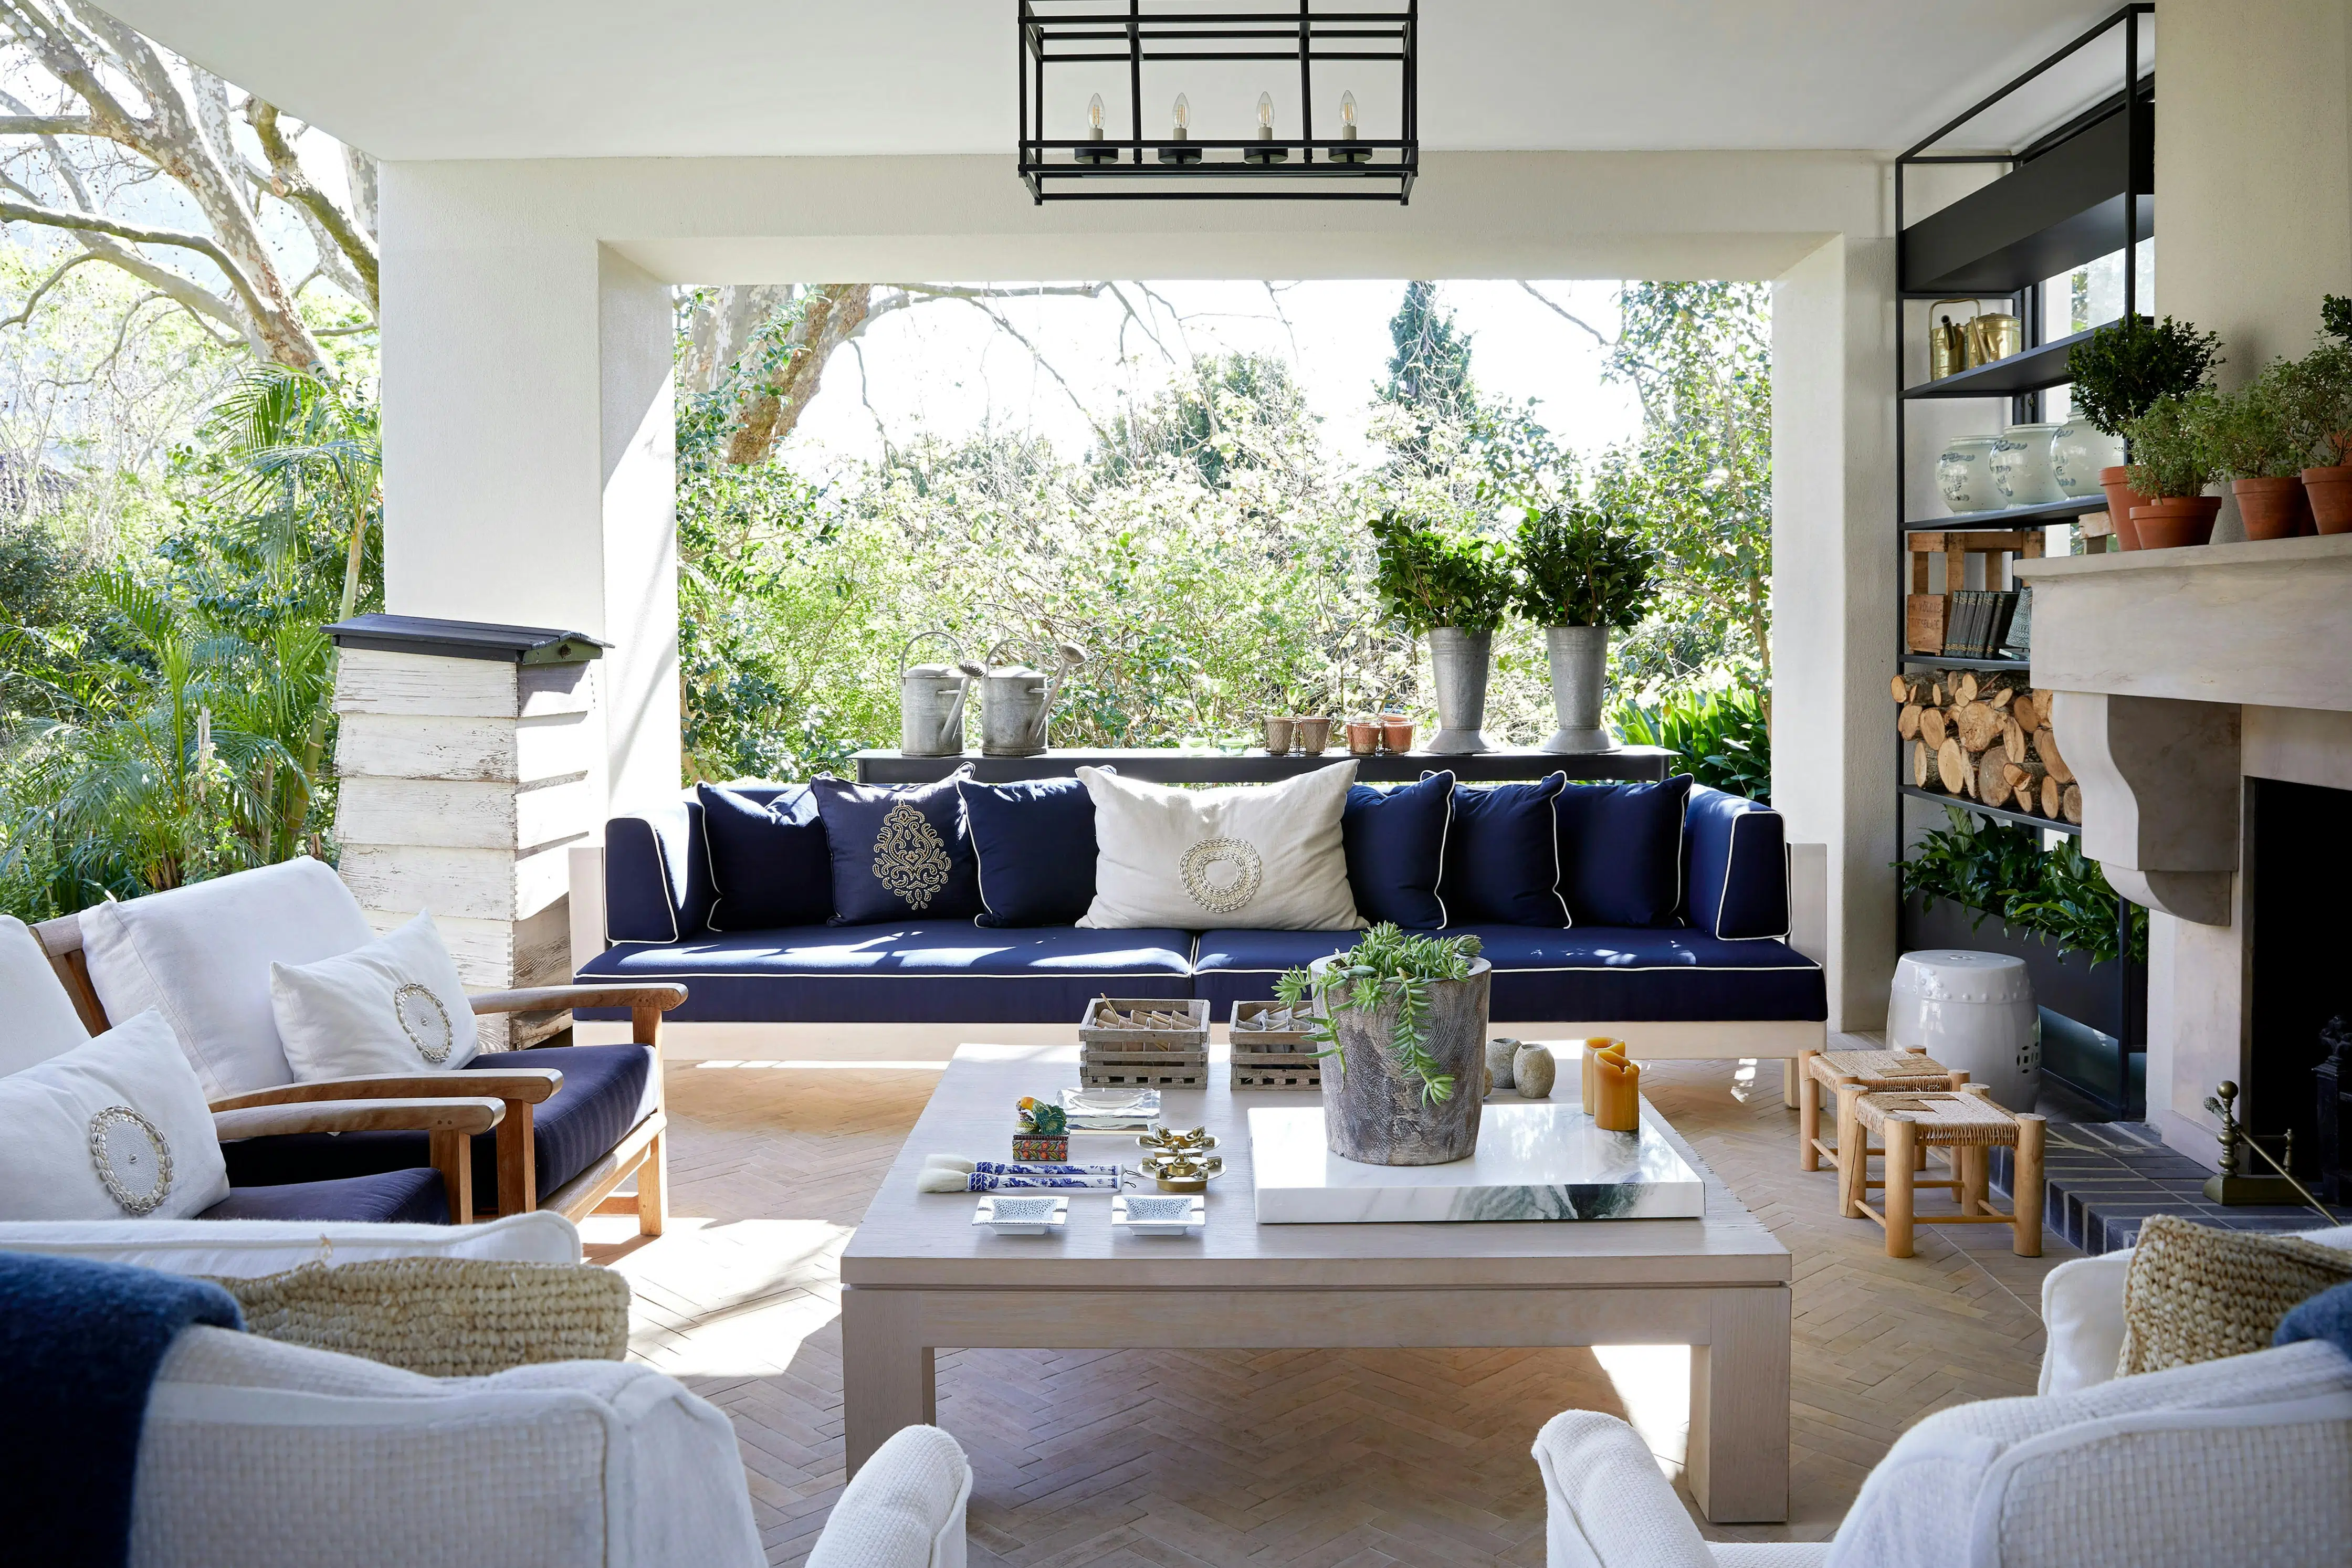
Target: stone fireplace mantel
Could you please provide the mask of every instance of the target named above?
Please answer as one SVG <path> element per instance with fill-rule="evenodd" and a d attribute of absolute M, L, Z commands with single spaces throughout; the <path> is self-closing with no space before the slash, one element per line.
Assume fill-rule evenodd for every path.
<path fill-rule="evenodd" d="M 2053 729 L 2083 789 L 2083 848 L 2127 897 L 2183 919 L 2214 926 L 2231 924 L 2231 879 L 2239 865 L 2242 708 L 2352 713 L 2352 534 L 2020 561 L 2015 570 L 2033 589 L 2032 670 L 2036 686 L 2056 692 Z"/>

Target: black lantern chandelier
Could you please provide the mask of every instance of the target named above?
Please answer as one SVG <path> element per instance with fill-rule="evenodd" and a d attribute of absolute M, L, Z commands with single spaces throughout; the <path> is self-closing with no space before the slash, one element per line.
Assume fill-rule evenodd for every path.
<path fill-rule="evenodd" d="M 1019 0 L 1021 131 L 1018 171 L 1036 201 L 1080 199 L 1279 199 L 1408 201 L 1417 172 L 1417 0 L 1297 0 L 1295 11 L 1283 0 L 1226 0 L 1235 9 L 1202 10 L 1143 0 Z M 1207 66 L 1221 88 L 1238 79 L 1230 64 L 1253 64 L 1266 82 L 1256 96 L 1255 123 L 1232 126 L 1238 135 L 1202 134 L 1224 126 L 1195 125 L 1183 78 Z M 1360 74 L 1368 96 L 1393 82 L 1396 110 L 1377 116 L 1399 132 L 1387 138 L 1364 134 L 1352 79 Z M 1069 107 L 1092 78 L 1124 97 L 1125 139 L 1108 135 L 1103 93 L 1091 93 L 1082 131 Z M 1171 95 L 1164 132 L 1146 135 L 1146 90 Z M 1296 135 L 1281 135 L 1287 109 L 1276 100 L 1296 66 Z M 1048 86 L 1066 128 L 1076 134 L 1047 134 Z M 1124 65 L 1124 95 L 1112 77 Z"/>

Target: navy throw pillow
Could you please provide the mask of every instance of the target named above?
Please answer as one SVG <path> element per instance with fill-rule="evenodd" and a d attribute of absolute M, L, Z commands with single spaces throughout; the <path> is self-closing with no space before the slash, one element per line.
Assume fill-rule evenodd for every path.
<path fill-rule="evenodd" d="M 1487 924 L 1564 927 L 1570 924 L 1568 906 L 1561 897 L 1554 803 L 1567 783 L 1563 773 L 1536 782 L 1455 787 L 1445 857 L 1444 884 L 1447 913 L 1452 925 Z"/>
<path fill-rule="evenodd" d="M 958 785 L 971 775 L 968 765 L 948 779 L 922 786 L 875 787 L 821 778 L 812 782 L 830 852 L 835 925 L 887 921 L 970 919 L 981 913 L 975 864 Z"/>
<path fill-rule="evenodd" d="M 766 804 L 731 789 L 703 784 L 697 787 L 709 872 L 715 895 L 706 922 L 713 932 L 737 932 L 824 924 L 833 913 L 831 864 L 826 836 L 809 785 L 787 787 Z"/>
<path fill-rule="evenodd" d="M 1681 774 L 1663 781 L 1568 786 L 1558 803 L 1562 890 L 1577 926 L 1667 927 L 1679 925 L 1685 812 L 1693 778 Z"/>
<path fill-rule="evenodd" d="M 1437 771 L 1415 784 L 1387 788 L 1358 784 L 1349 789 L 1341 821 L 1348 878 L 1358 913 L 1373 924 L 1391 923 L 1407 929 L 1436 930 L 1448 925 L 1448 911 L 1442 896 L 1445 848 L 1452 820 L 1455 779 L 1451 771 Z"/>
<path fill-rule="evenodd" d="M 1075 925 L 1087 911 L 1094 897 L 1097 847 L 1093 799 L 1076 777 L 994 784 L 964 779 L 958 784 L 977 863 L 979 895 L 983 907 L 975 924 L 991 927 Z"/>
<path fill-rule="evenodd" d="M 1685 814 L 1683 922 L 1729 941 L 1784 937 L 1791 925 L 1783 820 L 1779 812 L 1739 797 L 1696 785 L 1690 791 Z"/>

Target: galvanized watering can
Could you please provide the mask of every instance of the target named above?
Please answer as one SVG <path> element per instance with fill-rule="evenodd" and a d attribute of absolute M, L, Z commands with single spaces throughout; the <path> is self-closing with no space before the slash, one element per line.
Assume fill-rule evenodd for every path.
<path fill-rule="evenodd" d="M 1025 757 L 1040 754 L 1047 748 L 1047 723 L 1053 704 L 1068 672 L 1086 662 L 1087 653 L 1073 643 L 1064 642 L 1055 644 L 1055 666 L 1050 674 L 1018 663 L 986 670 L 983 684 L 982 754 L 993 757 Z"/>
<path fill-rule="evenodd" d="M 962 716 L 972 677 L 964 671 L 979 667 L 962 657 L 962 647 L 943 629 L 919 632 L 902 647 L 900 674 L 901 726 L 900 752 L 906 756 L 927 757 L 959 755 L 964 750 Z M 956 665 L 927 664 L 909 665 L 905 663 L 908 652 L 926 638 L 942 641 L 959 656 Z"/>

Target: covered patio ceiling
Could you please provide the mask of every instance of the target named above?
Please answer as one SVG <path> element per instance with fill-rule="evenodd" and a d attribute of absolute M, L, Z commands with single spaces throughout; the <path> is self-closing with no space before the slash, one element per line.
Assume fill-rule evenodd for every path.
<path fill-rule="evenodd" d="M 110 11 L 190 58 L 386 160 L 1009 153 L 1013 138 L 1013 0 L 716 0 L 678 7 L 632 0 L 368 0 L 294 9 L 219 0 L 108 0 Z M 1423 134 L 1427 151 L 1895 150 L 1923 137 L 2114 8 L 2107 0 L 1442 0 L 1423 6 Z M 2111 89 L 2117 62 L 2092 49 L 2005 122 L 1977 127 L 1973 145 L 2015 144 Z M 1185 82 L 1202 117 L 1245 114 L 1258 83 Z"/>

